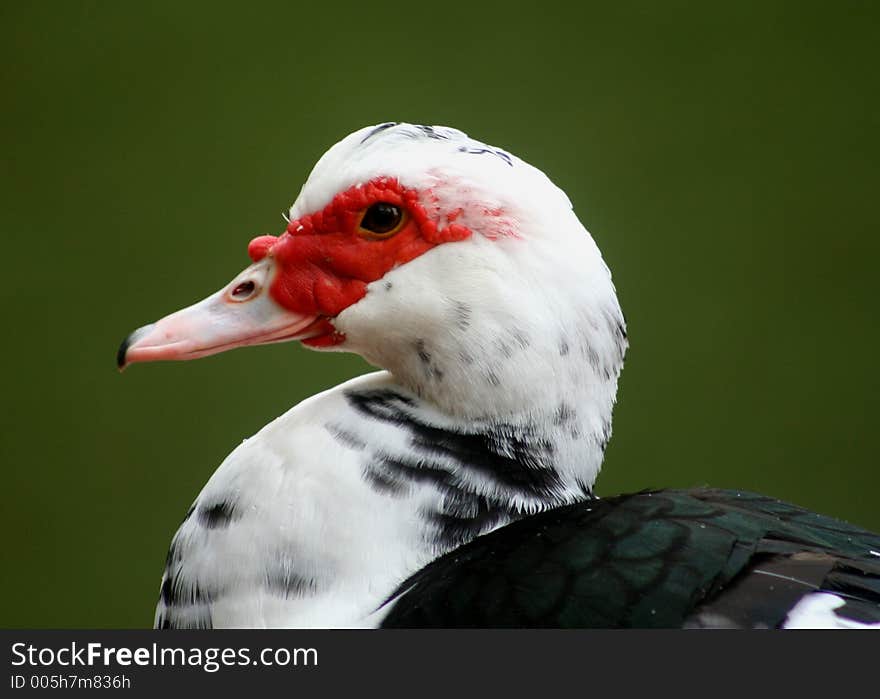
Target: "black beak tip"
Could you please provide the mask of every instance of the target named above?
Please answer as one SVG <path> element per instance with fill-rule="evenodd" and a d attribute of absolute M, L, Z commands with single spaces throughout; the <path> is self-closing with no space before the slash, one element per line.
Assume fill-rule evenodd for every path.
<path fill-rule="evenodd" d="M 116 357 L 117 368 L 121 371 L 125 368 L 127 351 L 131 343 L 132 333 L 123 340 L 118 349 Z"/>

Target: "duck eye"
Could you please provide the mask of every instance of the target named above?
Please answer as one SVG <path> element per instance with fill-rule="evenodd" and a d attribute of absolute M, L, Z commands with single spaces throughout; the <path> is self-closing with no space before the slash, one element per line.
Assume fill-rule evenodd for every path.
<path fill-rule="evenodd" d="M 378 202 L 373 204 L 365 210 L 359 225 L 360 231 L 370 237 L 388 238 L 398 232 L 405 220 L 405 213 L 399 206 L 385 202 Z"/>

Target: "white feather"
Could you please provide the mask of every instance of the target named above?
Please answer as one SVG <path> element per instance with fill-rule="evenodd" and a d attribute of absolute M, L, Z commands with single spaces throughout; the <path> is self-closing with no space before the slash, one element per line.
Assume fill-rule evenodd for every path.
<path fill-rule="evenodd" d="M 853 629 L 880 630 L 880 623 L 863 623 L 848 619 L 835 613 L 835 610 L 843 606 L 847 602 L 842 598 L 832 593 L 822 592 L 817 592 L 805 596 L 790 610 L 785 621 L 782 626 L 786 629 Z"/>

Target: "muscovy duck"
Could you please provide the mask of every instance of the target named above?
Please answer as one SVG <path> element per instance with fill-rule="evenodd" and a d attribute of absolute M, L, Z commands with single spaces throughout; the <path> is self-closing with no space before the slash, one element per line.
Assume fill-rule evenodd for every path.
<path fill-rule="evenodd" d="M 608 268 L 567 198 L 542 172 L 511 154 L 448 127 L 387 123 L 355 131 L 330 149 L 315 166 L 290 211 L 286 232 L 250 241 L 251 265 L 214 295 L 133 332 L 118 349 L 117 364 L 200 357 L 241 346 L 296 340 L 316 350 L 355 352 L 384 370 L 354 379 L 298 404 L 232 451 L 199 494 L 172 540 L 154 622 L 159 628 L 441 626 L 721 627 L 880 626 L 880 536 L 782 502 L 742 492 L 711 490 L 664 490 L 600 499 L 592 491 L 611 433 L 612 411 L 627 344 L 625 324 Z"/>

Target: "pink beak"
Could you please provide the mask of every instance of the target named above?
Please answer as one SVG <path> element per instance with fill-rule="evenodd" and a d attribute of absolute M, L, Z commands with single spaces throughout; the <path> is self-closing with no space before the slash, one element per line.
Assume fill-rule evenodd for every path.
<path fill-rule="evenodd" d="M 269 290 L 274 272 L 274 259 L 265 258 L 246 269 L 224 288 L 199 302 L 134 331 L 122 343 L 117 354 L 117 364 L 120 370 L 133 363 L 166 360 L 184 360 L 200 358 L 238 347 L 308 338 L 317 333 L 309 328 L 317 320 L 316 316 L 299 314 L 285 309 L 272 299 Z"/>

